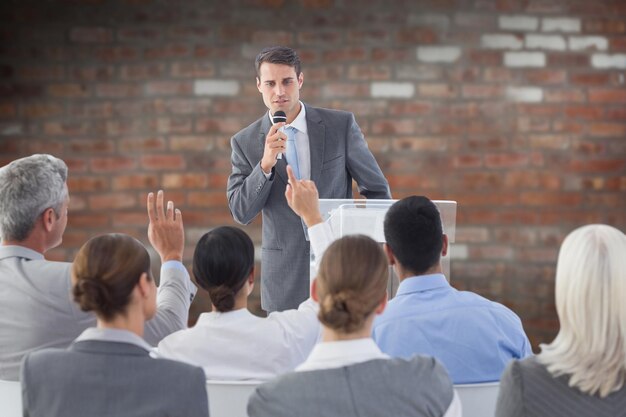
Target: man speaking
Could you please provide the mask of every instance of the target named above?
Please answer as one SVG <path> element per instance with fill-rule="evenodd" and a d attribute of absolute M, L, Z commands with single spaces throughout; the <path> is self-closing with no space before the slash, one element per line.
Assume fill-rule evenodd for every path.
<path fill-rule="evenodd" d="M 232 171 L 227 184 L 229 207 L 235 220 L 242 224 L 249 224 L 261 211 L 263 215 L 261 296 L 262 308 L 269 312 L 295 308 L 309 296 L 309 278 L 310 250 L 300 218 L 288 207 L 285 195 L 287 183 L 286 164 L 290 165 L 299 179 L 310 179 L 316 184 L 321 198 L 352 198 L 352 178 L 356 180 L 360 194 L 368 198 L 391 199 L 388 183 L 369 149 L 352 113 L 308 106 L 298 99 L 304 79 L 299 58 L 292 48 L 276 46 L 262 50 L 255 61 L 257 87 L 269 112 L 231 138 L 231 155 Z M 273 117 L 282 110 L 284 117 Z"/>

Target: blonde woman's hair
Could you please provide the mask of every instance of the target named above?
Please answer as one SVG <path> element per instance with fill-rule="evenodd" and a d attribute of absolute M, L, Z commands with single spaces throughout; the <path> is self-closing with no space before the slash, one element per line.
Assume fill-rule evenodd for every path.
<path fill-rule="evenodd" d="M 360 330 L 365 324 L 366 319 L 372 314 L 385 295 L 389 273 L 387 259 L 379 244 L 367 236 L 361 235 L 350 235 L 335 241 L 326 250 L 321 261 L 318 274 L 316 287 L 320 308 L 318 317 L 321 322 L 328 327 L 340 333 L 347 334 Z"/>
<path fill-rule="evenodd" d="M 623 298 L 626 293 L 626 236 L 619 230 L 611 226 L 595 224 L 582 227 L 575 230 L 566 237 L 559 252 L 556 274 L 556 307 L 560 322 L 560 332 L 550 345 L 541 345 L 542 352 L 538 356 L 538 360 L 545 365 L 552 376 L 569 375 L 569 385 L 587 394 L 604 397 L 623 387 L 626 376 L 626 303 Z"/>

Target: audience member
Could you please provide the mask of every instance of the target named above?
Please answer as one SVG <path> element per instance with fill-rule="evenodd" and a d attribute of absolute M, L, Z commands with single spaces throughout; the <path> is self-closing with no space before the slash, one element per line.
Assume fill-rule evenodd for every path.
<path fill-rule="evenodd" d="M 226 226 L 214 229 L 202 236 L 195 249 L 193 264 L 193 273 L 199 286 L 208 291 L 211 301 L 212 312 L 202 313 L 194 327 L 171 334 L 159 343 L 159 353 L 165 357 L 180 360 L 203 367 L 208 379 L 248 379 L 265 380 L 291 370 L 304 361 L 318 339 L 319 325 L 317 318 L 317 305 L 310 299 L 302 303 L 297 310 L 270 313 L 267 318 L 257 317 L 247 310 L 247 299 L 254 286 L 254 246 L 247 234 L 238 228 Z"/>
<path fill-rule="evenodd" d="M 25 355 L 21 376 L 24 414 L 31 417 L 134 416 L 209 416 L 203 369 L 171 360 L 154 358 L 151 354 L 152 348 L 142 339 L 145 321 L 155 316 L 157 288 L 150 272 L 150 257 L 140 242 L 125 234 L 109 234 L 92 238 L 79 251 L 72 267 L 73 297 L 83 311 L 94 311 L 97 317 L 97 327 L 87 329 L 66 349 L 44 349 Z M 179 213 L 176 220 L 171 210 L 163 221 L 175 223 L 183 231 Z"/>
<path fill-rule="evenodd" d="M 71 263 L 44 260 L 44 253 L 60 244 L 68 219 L 69 192 L 66 183 L 68 170 L 65 162 L 52 156 L 39 154 L 16 160 L 0 169 L 0 236 L 2 240 L 0 247 L 0 360 L 0 379 L 14 380 L 18 378 L 20 361 L 26 353 L 44 347 L 66 347 L 86 328 L 95 325 L 96 319 L 93 313 L 82 313 L 70 299 L 70 273 Z M 155 318 L 147 323 L 145 337 L 149 344 L 155 345 L 165 336 L 175 331 L 186 327 L 190 303 L 196 289 L 181 263 L 183 240 L 173 242 L 171 237 L 165 236 L 153 243 L 163 262 L 161 269 L 161 283 L 158 294 L 158 308 Z M 174 254 L 166 253 L 172 245 L 180 246 Z M 157 203 L 163 204 L 161 193 Z"/>
<path fill-rule="evenodd" d="M 284 375 L 257 388 L 251 397 L 248 406 L 248 413 L 251 417 L 312 416 L 398 416 L 402 415 L 421 416 L 460 416 L 460 404 L 445 369 L 433 358 L 416 356 L 409 360 L 390 358 L 379 350 L 370 336 L 374 316 L 382 312 L 387 302 L 386 290 L 388 277 L 387 259 L 378 244 L 367 236 L 358 235 L 344 237 L 332 243 L 323 255 L 318 274 L 310 292 L 320 305 L 319 318 L 322 324 L 322 342 L 316 345 L 307 360 L 292 373 Z"/>
<path fill-rule="evenodd" d="M 454 289 L 448 282 L 442 271 L 441 256 L 445 256 L 448 250 L 448 238 L 443 232 L 440 214 L 435 204 L 425 197 L 411 196 L 397 202 L 388 210 L 384 222 L 385 248 L 389 261 L 401 281 L 395 298 L 390 301 L 387 310 L 374 322 L 373 337 L 382 351 L 394 357 L 408 358 L 416 354 L 431 355 L 440 360 L 446 368 L 455 384 L 497 381 L 508 362 L 516 358 L 523 358 L 533 353 L 518 316 L 502 305 L 488 300 L 474 293 Z"/>
<path fill-rule="evenodd" d="M 579 228 L 568 234 L 561 247 L 557 262 L 555 291 L 557 312 L 561 329 L 552 344 L 541 345 L 542 352 L 534 357 L 512 362 L 502 376 L 496 414 L 501 417 L 543 416 L 614 417 L 626 416 L 626 305 L 623 300 L 626 290 L 626 237 L 622 232 L 611 226 L 595 224 Z"/>

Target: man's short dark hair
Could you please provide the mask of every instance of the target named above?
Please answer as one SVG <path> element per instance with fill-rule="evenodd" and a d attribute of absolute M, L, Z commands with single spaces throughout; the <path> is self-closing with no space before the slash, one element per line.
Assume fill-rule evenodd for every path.
<path fill-rule="evenodd" d="M 439 262 L 443 244 L 443 229 L 440 214 L 435 204 L 425 196 L 410 196 L 399 201 L 392 205 L 386 215 L 384 222 L 384 233 L 387 244 L 402 267 L 412 274 L 421 275 Z"/>
<path fill-rule="evenodd" d="M 287 65 L 294 68 L 297 77 L 299 77 L 301 70 L 301 63 L 296 51 L 288 47 L 278 46 L 271 46 L 263 49 L 257 56 L 255 60 L 255 66 L 257 77 L 260 77 L 260 68 L 262 63 L 267 63 Z"/>

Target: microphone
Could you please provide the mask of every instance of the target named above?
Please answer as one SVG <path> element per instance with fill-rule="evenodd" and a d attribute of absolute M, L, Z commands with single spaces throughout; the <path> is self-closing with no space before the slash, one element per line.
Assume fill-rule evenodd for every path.
<path fill-rule="evenodd" d="M 274 124 L 275 123 L 286 122 L 287 120 L 286 113 L 283 111 L 279 110 L 274 113 L 274 114 L 272 118 Z M 277 154 L 277 159 L 282 159 L 282 153 Z M 281 126 L 280 131 L 283 131 L 283 128 Z"/>

